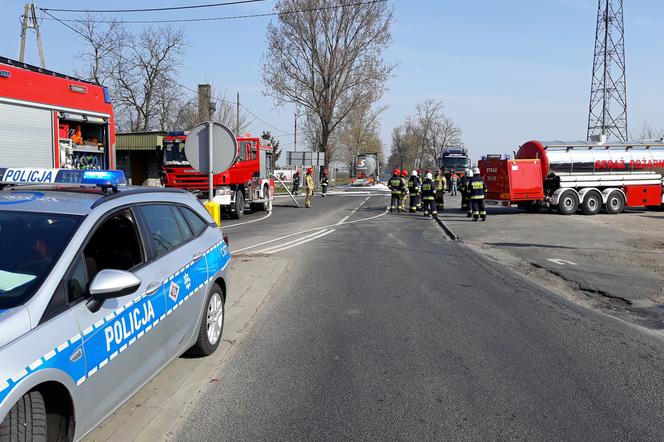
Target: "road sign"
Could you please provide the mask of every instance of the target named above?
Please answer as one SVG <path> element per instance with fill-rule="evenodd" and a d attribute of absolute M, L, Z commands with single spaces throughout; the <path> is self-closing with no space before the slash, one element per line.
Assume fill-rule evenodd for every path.
<path fill-rule="evenodd" d="M 187 137 L 185 145 L 185 154 L 188 161 L 193 168 L 204 174 L 215 173 L 215 174 L 224 172 L 230 168 L 236 160 L 237 154 L 237 141 L 232 131 L 222 124 L 214 122 L 206 122 L 198 125 L 193 129 Z M 208 137 L 212 126 L 212 138 Z"/>
<path fill-rule="evenodd" d="M 319 167 L 325 165 L 325 152 L 299 152 L 287 151 L 287 165 L 296 166 L 306 166 Z"/>

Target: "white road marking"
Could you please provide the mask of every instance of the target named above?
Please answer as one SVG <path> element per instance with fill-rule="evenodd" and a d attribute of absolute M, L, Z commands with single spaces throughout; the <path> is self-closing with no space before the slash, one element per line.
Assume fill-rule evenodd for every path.
<path fill-rule="evenodd" d="M 282 246 L 278 246 L 273 248 L 258 252 L 256 253 L 262 253 L 273 254 L 281 252 L 297 246 L 299 246 L 311 241 L 321 238 L 331 233 L 335 232 L 335 229 L 331 229 L 329 230 L 325 230 L 312 237 L 295 242 L 288 245 Z"/>
<path fill-rule="evenodd" d="M 301 238 L 298 238 L 291 241 L 273 246 L 256 253 L 267 253 L 265 252 L 274 248 L 277 248 L 289 245 L 314 236 L 320 233 L 317 231 L 312 233 Z"/>
<path fill-rule="evenodd" d="M 265 216 L 258 219 L 253 220 L 239 223 L 232 224 L 225 227 L 224 227 L 222 222 L 222 230 L 225 230 L 240 226 L 257 222 L 264 220 L 270 217 L 272 213 L 271 209 Z"/>
<path fill-rule="evenodd" d="M 556 264 L 563 266 L 565 265 L 578 266 L 578 264 L 571 261 L 566 260 L 562 259 L 552 258 L 547 259 L 547 260 Z"/>
<path fill-rule="evenodd" d="M 388 212 L 387 208 L 381 214 L 370 217 L 352 221 L 347 221 L 342 224 L 336 224 L 318 227 L 305 230 L 298 232 L 291 233 L 271 240 L 266 241 L 253 245 L 245 247 L 241 249 L 231 251 L 232 254 L 242 253 L 242 252 L 269 244 L 306 233 L 319 231 L 335 227 L 339 225 L 347 225 L 357 223 L 364 222 L 376 219 L 386 215 Z"/>
<path fill-rule="evenodd" d="M 371 195 L 370 195 L 361 202 L 357 207 L 352 210 L 350 214 L 341 219 L 336 225 L 340 225 L 345 223 L 352 215 L 356 213 L 356 211 L 362 207 L 371 197 Z"/>

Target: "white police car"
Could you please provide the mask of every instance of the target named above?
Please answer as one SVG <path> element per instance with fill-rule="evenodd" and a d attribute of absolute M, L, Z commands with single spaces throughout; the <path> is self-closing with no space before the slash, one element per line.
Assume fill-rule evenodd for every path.
<path fill-rule="evenodd" d="M 179 190 L 125 187 L 122 171 L 78 171 L 58 169 L 0 169 L 0 266 L 0 441 L 69 440 L 83 437 L 166 365 L 187 350 L 198 355 L 212 354 L 220 343 L 224 317 L 224 303 L 228 288 L 227 269 L 231 257 L 221 231 L 201 204 L 190 194 Z"/>

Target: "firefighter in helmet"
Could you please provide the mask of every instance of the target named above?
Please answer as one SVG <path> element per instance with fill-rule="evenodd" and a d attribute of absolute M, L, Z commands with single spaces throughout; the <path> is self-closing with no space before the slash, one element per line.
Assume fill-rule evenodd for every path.
<path fill-rule="evenodd" d="M 422 209 L 422 201 L 421 190 L 418 194 L 417 203 L 416 207 L 417 211 L 421 211 Z M 425 176 L 422 169 L 418 169 L 418 177 L 420 177 L 420 185 Z"/>
<path fill-rule="evenodd" d="M 407 184 L 408 177 L 408 173 L 407 169 L 402 169 L 401 172 L 401 176 L 403 184 L 403 189 L 400 202 L 400 210 L 405 212 L 406 208 L 406 204 L 408 192 L 408 182 Z"/>
<path fill-rule="evenodd" d="M 320 177 L 322 192 L 322 197 L 326 197 L 327 190 L 329 183 L 329 181 L 327 173 L 327 169 L 323 169 L 321 173 L 321 177 Z"/>
<path fill-rule="evenodd" d="M 306 198 L 305 199 L 305 208 L 311 208 L 311 205 L 315 187 L 313 176 L 313 167 L 308 167 L 306 172 L 305 181 Z"/>
<path fill-rule="evenodd" d="M 300 183 L 300 175 L 299 171 L 296 170 L 296 171 L 293 176 L 292 183 L 292 189 L 291 193 L 294 195 L 297 195 L 299 191 Z"/>
<path fill-rule="evenodd" d="M 461 202 L 461 211 L 467 212 L 469 217 L 471 216 L 470 212 L 469 191 L 469 187 L 470 181 L 473 175 L 471 169 L 465 169 L 465 173 L 460 182 Z"/>
<path fill-rule="evenodd" d="M 469 195 L 473 220 L 476 221 L 479 219 L 486 222 L 485 194 L 486 196 L 487 187 L 485 182 L 481 176 L 479 168 L 475 167 L 472 171 L 474 175 L 470 181 L 470 197 Z"/>
<path fill-rule="evenodd" d="M 427 172 L 421 186 L 421 190 L 422 200 L 424 208 L 424 216 L 437 216 L 437 211 L 435 203 L 435 197 L 436 193 L 435 184 L 431 172 Z"/>
<path fill-rule="evenodd" d="M 417 171 L 413 170 L 410 178 L 408 181 L 408 189 L 410 197 L 409 206 L 409 211 L 412 213 L 416 213 L 417 209 L 418 198 L 420 191 L 421 183 Z"/>
<path fill-rule="evenodd" d="M 441 170 L 437 168 L 434 181 L 435 183 L 436 194 L 435 198 L 437 210 L 444 210 L 444 199 L 445 193 L 447 189 L 447 181 Z"/>
<path fill-rule="evenodd" d="M 392 176 L 388 182 L 388 186 L 391 192 L 391 202 L 389 208 L 390 212 L 399 211 L 400 209 L 400 205 L 401 197 L 403 189 L 403 182 L 400 169 L 395 168 Z"/>

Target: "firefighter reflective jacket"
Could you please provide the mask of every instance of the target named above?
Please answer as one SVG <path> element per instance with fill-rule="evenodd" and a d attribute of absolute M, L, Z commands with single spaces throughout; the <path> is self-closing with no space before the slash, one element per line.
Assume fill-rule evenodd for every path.
<path fill-rule="evenodd" d="M 315 185 L 313 177 L 309 174 L 308 173 L 305 177 L 305 186 L 307 190 L 312 191 L 314 190 Z"/>
<path fill-rule="evenodd" d="M 442 191 L 446 190 L 447 186 L 446 178 L 445 177 L 441 175 L 442 176 L 436 176 L 435 179 L 436 190 L 438 191 Z"/>
<path fill-rule="evenodd" d="M 486 189 L 486 184 L 481 176 L 478 175 L 473 177 L 470 181 L 469 189 L 470 193 L 470 199 L 484 199 L 487 188 Z"/>
<path fill-rule="evenodd" d="M 321 186 L 325 187 L 329 185 L 329 181 L 327 175 L 323 175 L 321 178 Z"/>
<path fill-rule="evenodd" d="M 411 176 L 409 179 L 408 184 L 408 188 L 410 193 L 412 194 L 416 194 L 420 192 L 420 187 L 421 185 L 419 177 L 415 176 Z"/>
<path fill-rule="evenodd" d="M 404 189 L 404 183 L 401 177 L 397 175 L 393 175 L 389 181 L 388 184 L 389 189 L 392 191 L 392 194 L 401 194 Z"/>
<path fill-rule="evenodd" d="M 435 185 L 433 181 L 429 179 L 425 179 L 423 182 L 421 187 L 422 197 L 423 200 L 434 200 L 435 198 Z"/>

